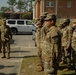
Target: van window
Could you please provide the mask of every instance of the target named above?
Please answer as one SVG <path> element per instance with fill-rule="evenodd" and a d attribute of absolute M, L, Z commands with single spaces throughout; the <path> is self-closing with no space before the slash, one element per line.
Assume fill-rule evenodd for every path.
<path fill-rule="evenodd" d="M 31 25 L 34 24 L 30 21 L 26 21 L 26 25 Z"/>
<path fill-rule="evenodd" d="M 16 21 L 8 21 L 8 24 L 15 24 Z"/>
<path fill-rule="evenodd" d="M 22 25 L 20 24 L 24 24 L 24 21 L 17 21 L 17 24 Z"/>

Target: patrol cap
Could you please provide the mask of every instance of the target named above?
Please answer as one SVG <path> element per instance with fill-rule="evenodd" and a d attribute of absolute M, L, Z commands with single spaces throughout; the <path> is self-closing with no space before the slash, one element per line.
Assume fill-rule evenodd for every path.
<path fill-rule="evenodd" d="M 43 14 L 39 17 L 43 17 L 47 16 L 48 12 L 43 12 Z"/>
<path fill-rule="evenodd" d="M 48 14 L 46 18 L 45 17 L 46 22 L 48 20 L 52 20 L 50 19 L 56 20 L 56 15 L 54 14 Z"/>
<path fill-rule="evenodd" d="M 3 22 L 6 22 L 6 19 L 3 19 Z"/>
<path fill-rule="evenodd" d="M 36 18 L 36 21 L 39 21 L 40 19 L 41 18 Z"/>
<path fill-rule="evenodd" d="M 63 26 L 63 23 L 59 23 L 58 26 L 59 28 L 59 26 Z"/>
<path fill-rule="evenodd" d="M 63 23 L 70 23 L 70 19 L 67 18 L 63 20 Z"/>

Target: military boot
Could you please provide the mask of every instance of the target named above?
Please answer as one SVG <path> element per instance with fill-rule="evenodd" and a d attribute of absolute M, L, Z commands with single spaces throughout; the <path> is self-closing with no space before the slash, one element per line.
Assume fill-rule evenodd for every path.
<path fill-rule="evenodd" d="M 61 60 L 60 65 L 63 65 L 64 63 L 64 61 L 62 61 Z"/>
<path fill-rule="evenodd" d="M 64 71 L 69 71 L 69 68 L 65 68 L 65 69 L 62 70 Z"/>
<path fill-rule="evenodd" d="M 7 59 L 11 58 L 10 57 L 10 53 L 7 54 Z"/>
<path fill-rule="evenodd" d="M 44 68 L 40 65 L 37 66 L 37 71 L 40 72 L 44 70 Z"/>
<path fill-rule="evenodd" d="M 0 58 L 6 58 L 5 53 L 2 54 L 4 55 Z"/>

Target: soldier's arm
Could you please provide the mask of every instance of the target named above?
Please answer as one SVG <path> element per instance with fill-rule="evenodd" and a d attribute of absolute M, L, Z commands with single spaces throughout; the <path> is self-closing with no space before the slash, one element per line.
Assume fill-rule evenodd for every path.
<path fill-rule="evenodd" d="M 72 34 L 72 29 L 70 27 L 68 30 L 68 45 L 67 47 L 68 49 L 71 44 Z"/>

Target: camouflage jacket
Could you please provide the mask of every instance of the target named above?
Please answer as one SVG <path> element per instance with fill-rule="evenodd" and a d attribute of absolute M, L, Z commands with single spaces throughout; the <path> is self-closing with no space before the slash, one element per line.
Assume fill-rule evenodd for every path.
<path fill-rule="evenodd" d="M 66 26 L 66 27 L 62 29 L 62 45 L 64 48 L 65 46 L 67 50 L 71 45 L 72 33 L 72 28 L 70 26 Z"/>
<path fill-rule="evenodd" d="M 40 47 L 41 41 L 41 28 L 38 28 L 36 34 L 36 39 L 37 47 Z"/>
<path fill-rule="evenodd" d="M 71 44 L 73 49 L 76 51 L 76 28 L 73 32 L 72 39 L 72 44 Z"/>
<path fill-rule="evenodd" d="M 10 27 L 6 25 L 7 26 L 1 26 L 0 28 L 0 32 L 1 36 L 0 37 L 1 37 L 1 41 L 9 41 L 12 37 L 12 35 Z"/>
<path fill-rule="evenodd" d="M 44 40 L 46 40 L 45 47 L 46 47 L 44 51 L 44 53 L 49 53 L 47 52 L 51 53 L 50 52 L 54 53 L 55 52 L 59 52 L 59 35 L 60 37 L 59 32 L 57 28 L 58 27 L 53 26 L 47 31 L 46 35 L 46 39 Z"/>

